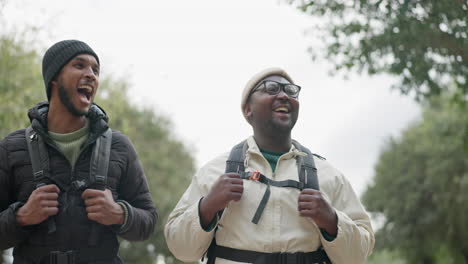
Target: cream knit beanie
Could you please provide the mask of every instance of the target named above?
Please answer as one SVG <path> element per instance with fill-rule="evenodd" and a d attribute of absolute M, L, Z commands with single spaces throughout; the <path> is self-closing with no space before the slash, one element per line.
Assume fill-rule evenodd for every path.
<path fill-rule="evenodd" d="M 252 90 L 256 87 L 259 82 L 266 78 L 270 76 L 277 75 L 283 77 L 289 81 L 290 83 L 294 83 L 293 82 L 290 76 L 283 69 L 276 67 L 271 67 L 273 68 L 268 68 L 254 75 L 246 84 L 242 94 L 241 103 L 241 109 L 242 113 L 246 119 L 248 119 L 247 118 L 244 113 L 244 109 L 246 105 L 249 96 Z"/>

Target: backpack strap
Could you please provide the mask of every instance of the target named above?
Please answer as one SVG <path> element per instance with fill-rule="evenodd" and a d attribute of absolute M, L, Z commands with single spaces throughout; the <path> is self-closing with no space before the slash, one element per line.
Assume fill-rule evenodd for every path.
<path fill-rule="evenodd" d="M 32 166 L 33 171 L 33 175 L 36 189 L 42 186 L 46 185 L 46 179 L 49 175 L 49 158 L 48 153 L 42 138 L 33 130 L 30 125 L 25 131 L 27 144 Z"/>
<path fill-rule="evenodd" d="M 37 134 L 37 133 L 30 125 L 25 131 L 26 140 L 27 144 L 33 172 L 33 178 L 36 189 L 47 184 L 46 179 L 50 177 L 49 164 L 49 156 L 43 140 L 41 136 Z M 53 217 L 49 217 L 46 221 L 48 226 L 48 233 L 50 234 L 56 231 L 56 226 L 55 221 Z"/>
<path fill-rule="evenodd" d="M 214 253 L 215 257 L 237 262 L 261 264 L 282 263 L 307 264 L 331 264 L 331 262 L 323 248 L 320 248 L 315 251 L 311 252 L 296 252 L 292 253 L 286 252 L 276 252 L 270 253 L 239 249 L 232 248 L 221 246 L 217 246 Z"/>
<path fill-rule="evenodd" d="M 306 158 L 299 156 L 296 158 L 299 177 L 299 182 L 294 180 L 276 181 L 270 179 L 258 172 L 250 173 L 246 173 L 244 162 L 248 145 L 246 139 L 233 147 L 226 162 L 226 166 L 225 173 L 234 172 L 240 174 L 242 179 L 248 180 L 253 179 L 266 184 L 267 188 L 252 219 L 252 223 L 257 224 L 265 208 L 271 194 L 270 185 L 277 187 L 292 187 L 301 190 L 304 188 L 311 188 L 319 191 L 319 186 L 317 173 L 317 169 L 315 165 L 311 151 L 294 140 L 292 142 L 297 149 L 307 154 Z M 213 264 L 216 257 L 214 253 L 217 247 L 215 239 L 214 237 L 207 252 L 208 264 Z M 224 210 L 218 211 L 218 217 L 221 218 Z M 256 174 L 258 176 L 252 176 Z M 217 229 L 216 227 L 215 234 Z"/>
<path fill-rule="evenodd" d="M 226 162 L 225 174 L 226 173 L 232 173 L 232 172 L 236 173 L 245 172 L 245 168 L 244 164 L 245 156 L 248 146 L 246 139 L 233 147 Z"/>
<path fill-rule="evenodd" d="M 247 151 L 248 145 L 246 140 L 244 140 L 233 147 L 226 162 L 225 174 L 226 173 L 238 173 L 240 174 L 245 173 L 245 167 L 244 163 L 246 151 Z M 218 216 L 220 219 L 224 211 L 224 209 L 219 211 L 218 212 Z"/>
<path fill-rule="evenodd" d="M 246 139 L 236 145 L 232 148 L 226 163 L 225 173 L 241 173 L 239 174 L 245 173 L 245 168 L 244 164 L 245 156 L 248 146 Z M 216 241 L 214 236 L 212 241 L 206 253 L 207 259 L 207 264 L 214 264 L 215 260 L 214 252 L 217 246 Z M 220 219 L 225 209 L 221 209 L 223 210 L 218 211 L 217 215 L 218 219 Z M 214 232 L 215 235 L 218 228 L 216 225 Z"/>
<path fill-rule="evenodd" d="M 312 152 L 307 148 L 303 146 L 295 140 L 293 140 L 293 144 L 302 152 L 306 153 L 308 155 L 305 157 L 298 157 L 297 162 L 298 162 L 299 178 L 300 182 L 304 183 L 305 188 L 309 188 L 319 190 L 319 185 L 317 173 L 317 169 L 314 161 Z"/>
<path fill-rule="evenodd" d="M 111 150 L 112 138 L 112 129 L 108 128 L 101 136 L 96 139 L 95 145 L 93 149 L 90 164 L 90 185 L 95 189 L 101 190 L 105 190 L 107 182 L 107 178 L 110 155 Z M 91 246 L 97 246 L 100 225 L 96 222 L 92 224 L 91 231 L 89 236 L 88 243 Z"/>
<path fill-rule="evenodd" d="M 110 154 L 112 139 L 112 129 L 108 128 L 101 136 L 96 139 L 95 145 L 93 149 L 90 164 L 90 184 L 96 189 L 101 190 L 105 190 L 107 182 L 107 175 L 109 163 Z"/>
<path fill-rule="evenodd" d="M 264 183 L 267 187 L 258 207 L 251 222 L 257 225 L 265 208 L 271 194 L 270 185 L 278 187 L 292 187 L 300 189 L 309 188 L 319 190 L 319 186 L 316 166 L 313 159 L 313 155 L 309 149 L 303 146 L 297 141 L 293 140 L 292 142 L 297 149 L 308 154 L 304 157 L 300 156 L 296 157 L 299 177 L 299 182 L 293 180 L 289 180 L 281 182 L 271 180 L 264 176 L 260 177 L 260 182 Z M 228 159 L 226 162 L 226 167 L 225 172 L 235 172 L 241 174 L 241 178 L 246 179 L 251 179 L 252 177 L 246 176 L 244 161 L 248 145 L 246 139 L 240 143 L 234 146 L 231 151 Z M 219 219 L 222 216 L 223 210 L 218 212 Z"/>

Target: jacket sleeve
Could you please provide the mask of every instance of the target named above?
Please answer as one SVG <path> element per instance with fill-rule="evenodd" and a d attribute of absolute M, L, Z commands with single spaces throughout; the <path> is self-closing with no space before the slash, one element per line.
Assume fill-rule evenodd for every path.
<path fill-rule="evenodd" d="M 126 169 L 119 185 L 120 189 L 118 195 L 118 201 L 125 205 L 128 213 L 126 223 L 117 230 L 118 235 L 127 240 L 134 241 L 146 240 L 154 231 L 155 225 L 158 219 L 158 215 L 151 196 L 148 185 L 147 180 L 137 154 L 132 144 L 126 136 L 121 136 L 122 139 L 127 147 L 127 150 L 125 154 L 127 157 Z"/>
<path fill-rule="evenodd" d="M 338 178 L 338 182 L 335 187 L 334 198 L 332 204 L 336 211 L 338 218 L 338 232 L 335 240 L 329 241 L 322 236 L 321 238 L 322 244 L 330 259 L 335 264 L 363 264 L 371 253 L 375 243 L 373 231 L 371 225 L 370 218 L 348 181 L 341 173 Z"/>
<path fill-rule="evenodd" d="M 29 233 L 27 229 L 18 225 L 16 219 L 16 210 L 23 205 L 21 202 L 16 202 L 12 200 L 13 194 L 10 179 L 11 181 L 11 171 L 9 167 L 7 152 L 4 145 L 6 140 L 2 140 L 0 143 L 0 239 L 0 251 L 15 246 L 28 237 Z"/>
<path fill-rule="evenodd" d="M 164 232 L 168 247 L 177 259 L 186 262 L 194 262 L 200 260 L 209 247 L 214 235 L 216 228 L 212 228 L 205 231 L 201 226 L 199 214 L 199 203 L 202 197 L 206 195 L 209 190 L 207 186 L 200 183 L 199 178 L 203 176 L 206 172 L 205 168 L 201 168 L 193 178 L 191 183 L 174 209 L 169 216 Z"/>

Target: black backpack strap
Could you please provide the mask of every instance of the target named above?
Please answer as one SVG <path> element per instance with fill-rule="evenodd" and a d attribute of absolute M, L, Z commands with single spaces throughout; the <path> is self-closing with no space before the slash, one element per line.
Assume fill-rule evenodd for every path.
<path fill-rule="evenodd" d="M 226 162 L 226 164 L 225 173 L 229 173 L 232 172 L 236 173 L 245 172 L 245 168 L 244 164 L 245 156 L 246 150 L 247 152 L 248 145 L 246 140 L 244 140 L 233 147 Z"/>
<path fill-rule="evenodd" d="M 319 185 L 318 181 L 317 170 L 310 150 L 300 145 L 297 141 L 293 141 L 293 143 L 297 148 L 303 152 L 307 153 L 306 157 L 297 156 L 297 160 L 299 176 L 298 189 L 309 188 L 319 190 Z M 270 185 L 278 187 L 292 187 L 297 188 L 293 182 L 293 180 L 277 182 L 269 179 L 262 175 L 259 177 L 259 181 L 267 185 L 266 190 L 254 215 L 251 222 L 257 225 L 265 208 L 271 194 Z M 241 173 L 245 175 L 245 172 Z"/>
<path fill-rule="evenodd" d="M 244 164 L 245 156 L 246 150 L 247 152 L 248 145 L 246 140 L 244 140 L 233 147 L 226 162 L 225 174 L 226 173 L 238 173 L 240 174 L 245 173 L 245 168 Z M 224 209 L 218 212 L 218 218 L 220 219 L 224 211 Z"/>
<path fill-rule="evenodd" d="M 95 189 L 101 190 L 105 190 L 107 182 L 107 175 L 109 163 L 112 140 L 112 131 L 109 127 L 101 136 L 97 138 L 92 153 L 90 164 L 90 180 L 91 186 Z M 99 223 L 93 223 L 90 234 L 88 242 L 89 246 L 96 246 L 98 241 L 99 227 Z"/>
<path fill-rule="evenodd" d="M 264 264 L 280 263 L 307 264 L 331 264 L 331 262 L 323 248 L 320 248 L 315 251 L 311 252 L 297 252 L 293 253 L 283 252 L 277 252 L 271 253 L 261 252 L 239 249 L 232 248 L 221 246 L 217 246 L 214 252 L 214 256 L 224 259 L 232 261 L 245 263 Z"/>
<path fill-rule="evenodd" d="M 245 173 L 245 168 L 244 164 L 245 156 L 246 150 L 247 152 L 248 145 L 246 140 L 244 140 L 233 147 L 226 162 L 225 174 L 226 173 L 238 173 L 240 174 Z M 220 219 L 224 211 L 224 209 L 219 211 L 218 212 L 218 218 Z"/>
<path fill-rule="evenodd" d="M 226 162 L 226 167 L 225 172 L 235 172 L 240 174 L 242 179 L 254 179 L 267 185 L 266 190 L 251 222 L 257 225 L 271 194 L 270 185 L 278 187 L 291 187 L 299 189 L 308 188 L 319 190 L 319 186 L 316 166 L 311 151 L 294 140 L 293 143 L 297 149 L 307 154 L 306 157 L 297 156 L 297 163 L 299 178 L 299 182 L 294 180 L 276 181 L 272 180 L 257 172 L 251 173 L 252 172 L 246 173 L 244 163 L 245 155 L 248 145 L 246 141 L 243 141 L 232 148 L 228 159 Z M 207 264 L 213 264 L 217 254 L 215 252 L 218 247 L 215 239 L 213 239 L 207 252 L 208 259 Z M 218 216 L 221 217 L 223 210 L 218 212 Z M 257 174 L 257 176 L 251 176 Z"/>
<path fill-rule="evenodd" d="M 93 149 L 90 164 L 90 182 L 94 189 L 105 190 L 107 182 L 107 175 L 109 163 L 110 154 L 112 139 L 112 129 L 108 128 L 101 136 L 96 139 L 95 145 Z"/>
<path fill-rule="evenodd" d="M 49 175 L 49 158 L 48 153 L 42 138 L 33 130 L 30 125 L 25 131 L 26 135 L 26 139 L 30 157 L 33 171 L 33 175 L 35 184 L 35 189 L 40 187 L 46 185 L 46 179 Z"/>
<path fill-rule="evenodd" d="M 305 184 L 295 180 L 291 180 L 291 179 L 279 181 L 273 180 L 262 174 L 258 171 L 253 171 L 255 172 L 248 172 L 240 173 L 240 175 L 241 179 L 257 181 L 266 185 L 270 185 L 276 187 L 288 187 L 297 189 L 302 190 L 305 188 Z"/>
<path fill-rule="evenodd" d="M 25 131 L 26 140 L 32 166 L 34 181 L 36 189 L 47 184 L 47 178 L 49 178 L 50 171 L 49 170 L 49 156 L 45 145 L 43 140 L 41 136 L 29 126 Z M 55 221 L 53 217 L 49 217 L 46 221 L 48 226 L 48 234 L 52 233 L 56 231 Z"/>
<path fill-rule="evenodd" d="M 317 173 L 317 169 L 314 161 L 312 152 L 307 148 L 303 146 L 297 141 L 293 140 L 293 143 L 298 150 L 307 154 L 307 157 L 298 157 L 297 161 L 298 163 L 299 176 L 299 180 L 305 184 L 305 188 L 309 188 L 319 190 L 319 185 Z"/>
<path fill-rule="evenodd" d="M 245 173 L 245 168 L 244 164 L 245 156 L 248 146 L 246 139 L 233 147 L 226 162 L 225 173 L 241 173 L 239 174 Z M 214 237 L 209 247 L 206 254 L 207 256 L 207 264 L 214 264 L 215 260 L 214 251 L 217 247 L 215 237 Z M 220 219 L 225 209 L 218 211 L 217 215 L 218 219 Z M 217 226 L 213 235 L 216 236 Z"/>

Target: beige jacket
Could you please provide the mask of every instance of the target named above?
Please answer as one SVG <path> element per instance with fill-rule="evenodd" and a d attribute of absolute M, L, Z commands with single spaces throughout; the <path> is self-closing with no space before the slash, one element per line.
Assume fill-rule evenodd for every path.
<path fill-rule="evenodd" d="M 271 187 L 271 195 L 258 224 L 253 224 L 251 220 L 266 189 L 266 185 L 255 181 L 244 181 L 244 191 L 240 201 L 230 203 L 219 220 L 216 235 L 216 244 L 233 248 L 263 252 L 312 252 L 323 246 L 333 264 L 356 264 L 363 263 L 374 247 L 374 236 L 369 217 L 349 183 L 341 173 L 330 165 L 327 161 L 314 157 L 317 170 L 320 189 L 323 195 L 334 207 L 338 216 L 338 233 L 336 238 L 330 242 L 325 239 L 316 225 L 310 218 L 300 216 L 298 210 L 298 197 L 300 190 L 293 188 Z M 199 170 L 193 178 L 191 183 L 171 214 L 165 227 L 165 235 L 168 246 L 172 253 L 179 259 L 186 262 L 200 260 L 208 248 L 215 234 L 214 229 L 208 233 L 201 227 L 198 210 L 199 200 L 208 193 L 213 183 L 224 173 L 226 161 L 230 153 L 226 153 L 209 162 Z M 298 181 L 298 172 L 295 157 L 301 155 L 306 155 L 293 146 L 289 152 L 282 155 L 278 161 L 275 174 L 261 152 L 251 136 L 247 141 L 249 146 L 246 156 L 245 165 L 246 171 L 258 170 L 266 176 L 278 181 L 292 179 Z M 238 263 L 218 258 L 215 263 Z"/>

